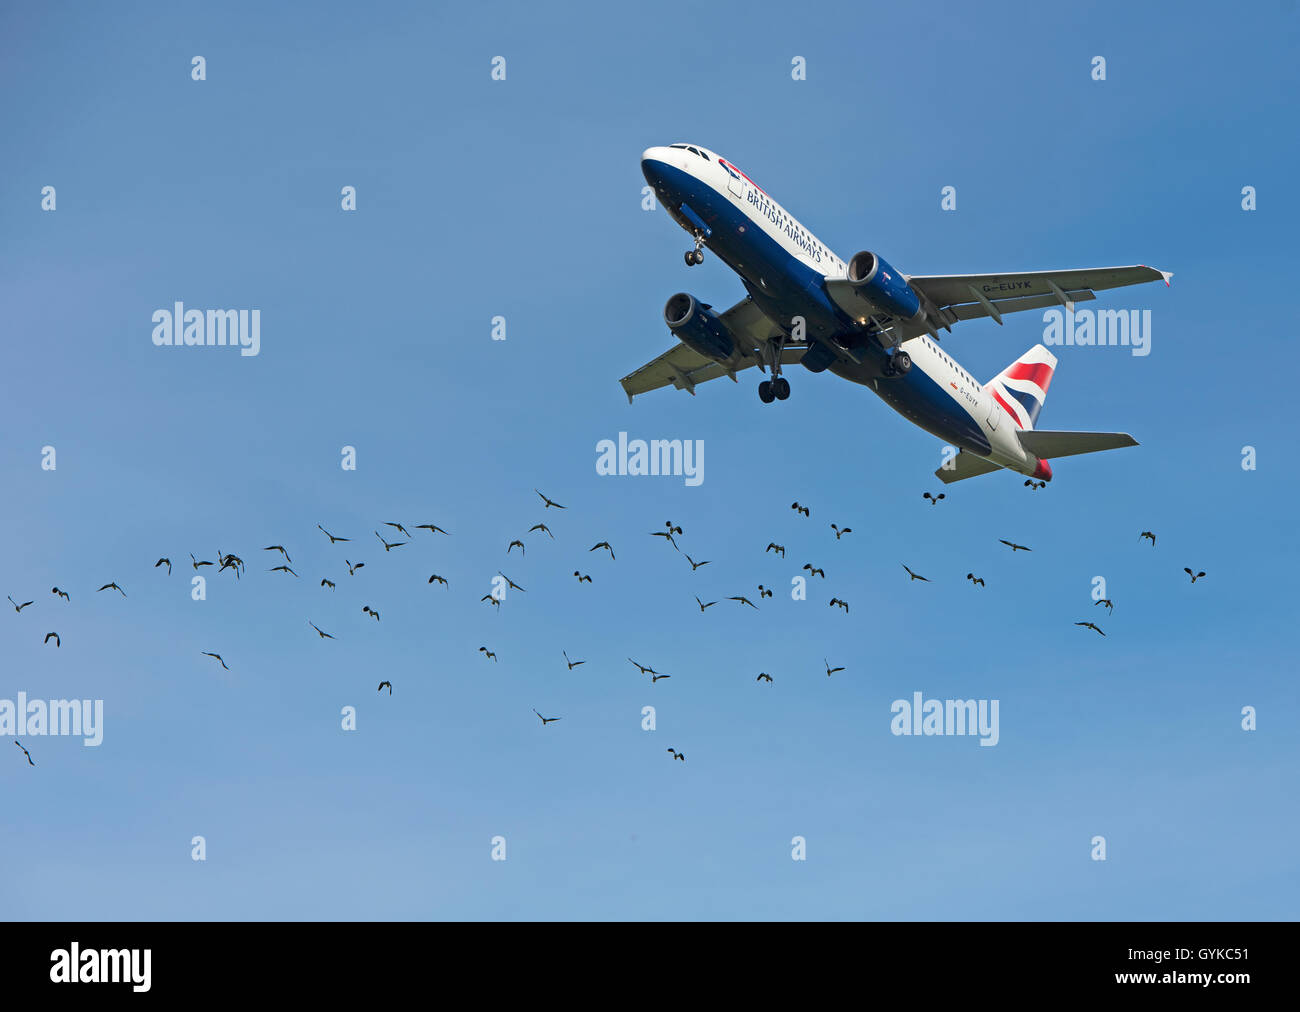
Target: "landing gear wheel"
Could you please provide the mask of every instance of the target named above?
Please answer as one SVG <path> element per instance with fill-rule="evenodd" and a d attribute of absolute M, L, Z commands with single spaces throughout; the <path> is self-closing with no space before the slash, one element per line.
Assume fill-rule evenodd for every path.
<path fill-rule="evenodd" d="M 777 400 L 785 401 L 790 395 L 790 383 L 782 376 L 778 376 L 772 382 L 773 392 Z"/>
<path fill-rule="evenodd" d="M 687 266 L 692 266 L 696 264 L 696 252 L 692 250 L 686 252 L 684 256 L 685 262 Z"/>
<path fill-rule="evenodd" d="M 760 383 L 758 388 L 760 400 L 766 404 L 771 403 L 776 399 L 776 395 L 773 389 L 773 382 L 765 380 Z"/>
<path fill-rule="evenodd" d="M 903 351 L 896 351 L 892 357 L 892 365 L 896 375 L 905 375 L 910 369 L 912 365 L 912 361 L 909 354 Z"/>

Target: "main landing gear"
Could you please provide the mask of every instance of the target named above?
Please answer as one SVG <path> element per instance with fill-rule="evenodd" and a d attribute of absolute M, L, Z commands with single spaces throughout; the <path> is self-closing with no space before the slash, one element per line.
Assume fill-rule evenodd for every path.
<path fill-rule="evenodd" d="M 778 400 L 787 400 L 790 395 L 790 384 L 781 374 L 781 360 L 786 337 L 782 334 L 765 342 L 761 350 L 764 363 L 768 368 L 772 378 L 761 382 L 758 389 L 760 400 L 766 404 Z"/>
<path fill-rule="evenodd" d="M 894 377 L 906 375 L 912 367 L 912 361 L 910 356 L 906 351 L 897 350 L 890 357 L 883 371 L 883 375 L 887 377 Z"/>
<path fill-rule="evenodd" d="M 687 266 L 702 264 L 704 257 L 702 250 L 705 240 L 702 233 L 696 232 L 694 236 L 695 248 L 685 253 L 685 262 Z"/>

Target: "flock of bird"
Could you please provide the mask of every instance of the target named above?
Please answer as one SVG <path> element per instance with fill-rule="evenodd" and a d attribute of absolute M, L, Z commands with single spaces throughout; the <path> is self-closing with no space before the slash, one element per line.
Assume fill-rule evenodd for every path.
<path fill-rule="evenodd" d="M 215 560 L 202 560 L 190 553 L 192 571 L 214 566 L 218 573 L 230 571 L 236 580 L 242 579 L 247 565 L 238 555 L 218 551 Z M 684 527 L 669 520 L 662 529 L 648 532 L 650 537 L 661 539 L 688 562 L 693 574 L 713 560 L 696 560 L 682 550 L 676 539 L 685 535 Z M 376 529 L 372 532 L 386 554 L 411 544 L 415 537 L 400 521 L 386 521 L 381 524 L 406 539 L 390 541 Z M 498 569 L 499 583 L 479 600 L 499 609 L 507 589 L 526 594 L 526 589 Z M 279 543 L 262 547 L 281 561 L 265 571 L 300 578 L 287 549 Z M 757 610 L 759 606 L 744 592 L 706 601 L 693 594 L 700 614 L 724 601 Z M 627 661 L 653 684 L 673 676 L 628 657 Z M 826 578 L 825 569 L 808 561 L 801 566 L 807 581 Z M 600 540 L 587 549 L 587 553 L 606 552 L 611 562 L 616 561 L 615 549 L 608 540 Z M 413 525 L 414 531 L 427 530 L 431 536 L 450 536 L 448 531 L 433 522 Z M 352 544 L 352 538 L 335 535 L 318 523 L 317 527 L 331 545 Z M 529 528 L 525 536 L 540 533 L 555 541 L 555 533 L 542 521 Z M 568 508 L 534 488 L 545 509 L 564 510 Z M 199 654 L 212 659 L 227 671 L 231 669 L 220 652 L 200 649 Z M 518 547 L 521 557 L 527 556 L 524 540 L 516 538 L 506 543 L 506 557 Z M 126 591 L 114 580 L 100 585 L 96 592 L 115 591 L 126 599 Z M 902 563 L 909 583 L 933 581 Z M 770 541 L 763 552 L 785 559 L 786 547 Z M 997 539 L 1014 554 L 1033 550 L 1008 539 Z M 367 563 L 343 559 L 349 577 L 355 576 Z M 829 524 L 837 542 L 853 532 L 851 527 Z M 19 603 L 9 594 L 8 599 L 18 615 L 34 605 L 34 599 Z M 837 595 L 830 598 L 828 606 L 850 612 L 849 602 Z M 811 508 L 796 501 L 789 507 L 800 517 L 811 518 Z M 336 637 L 308 618 L 307 623 L 323 641 Z M 379 611 L 366 602 L 360 611 L 377 623 L 382 620 Z M 946 494 L 925 492 L 922 497 L 934 507 L 946 499 Z M 561 652 L 569 671 L 588 662 L 584 659 L 572 659 L 565 650 Z M 43 643 L 62 647 L 59 631 L 46 632 Z M 563 720 L 562 716 L 545 716 L 534 708 L 533 712 L 544 726 Z M 1106 637 L 1106 633 L 1092 620 L 1073 623 Z M 170 557 L 162 556 L 153 565 L 154 570 L 165 566 L 169 577 L 173 569 Z M 426 582 L 450 588 L 450 580 L 434 572 Z M 985 579 L 969 571 L 965 578 L 974 587 L 985 588 Z M 50 594 L 65 602 L 72 600 L 68 591 L 54 585 Z M 1183 567 L 1193 584 L 1207 575 L 1204 571 Z M 760 601 L 773 596 L 774 590 L 759 583 L 756 591 Z M 827 677 L 846 670 L 845 666 L 834 666 L 823 658 Z M 318 586 L 331 592 L 336 591 L 338 583 L 324 576 Z M 497 661 L 497 653 L 486 646 L 478 647 L 485 660 Z M 1115 604 L 1108 597 L 1093 601 L 1095 606 L 1105 606 L 1110 616 Z M 376 691 L 394 694 L 391 680 L 381 680 Z M 1138 536 L 1155 546 L 1156 534 L 1145 530 Z M 591 575 L 573 571 L 580 584 L 593 582 Z M 761 671 L 755 681 L 773 683 L 773 675 Z M 29 751 L 16 741 L 31 765 L 35 765 Z M 684 754 L 669 748 L 675 760 L 684 760 Z M 347 554 L 356 554 L 355 547 L 348 547 Z"/>

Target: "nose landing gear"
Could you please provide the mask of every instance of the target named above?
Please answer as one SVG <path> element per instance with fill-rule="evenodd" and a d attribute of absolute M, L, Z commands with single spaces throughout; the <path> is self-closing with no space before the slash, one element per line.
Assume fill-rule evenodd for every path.
<path fill-rule="evenodd" d="M 687 266 L 702 264 L 704 257 L 702 250 L 705 240 L 705 238 L 702 232 L 697 231 L 694 235 L 695 246 L 693 250 L 687 251 L 685 255 L 685 262 Z"/>

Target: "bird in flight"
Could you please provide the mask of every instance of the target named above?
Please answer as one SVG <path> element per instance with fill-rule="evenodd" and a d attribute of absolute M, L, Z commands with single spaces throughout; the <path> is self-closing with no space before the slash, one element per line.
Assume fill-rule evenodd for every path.
<path fill-rule="evenodd" d="M 1149 539 L 1154 548 L 1156 541 L 1156 537 L 1153 532 L 1145 531 L 1140 534 L 1140 539 L 1145 538 Z"/>
<path fill-rule="evenodd" d="M 525 589 L 515 583 L 507 576 L 499 570 L 498 575 L 505 579 L 510 588 L 522 592 L 526 592 Z"/>
<path fill-rule="evenodd" d="M 846 668 L 842 666 L 838 666 L 833 668 L 829 665 L 828 661 L 824 657 L 824 663 L 826 667 L 826 672 L 828 677 L 840 671 L 846 670 Z"/>
<path fill-rule="evenodd" d="M 966 578 L 974 585 L 985 586 L 985 580 L 981 577 L 977 577 L 972 573 L 968 573 Z"/>
<path fill-rule="evenodd" d="M 316 627 L 309 619 L 309 623 L 315 631 L 317 631 L 320 638 L 336 638 L 331 635 L 325 632 L 318 627 Z"/>
<path fill-rule="evenodd" d="M 652 684 L 659 680 L 673 677 L 671 675 L 663 674 L 661 675 L 652 675 Z"/>
<path fill-rule="evenodd" d="M 931 505 L 937 505 L 938 502 L 946 498 L 946 493 L 940 493 L 936 496 L 933 495 L 927 491 L 928 492 L 923 493 L 923 498 L 930 501 Z"/>
<path fill-rule="evenodd" d="M 416 529 L 425 529 L 429 530 L 431 534 L 436 533 L 448 534 L 449 533 L 435 524 L 422 524 L 416 525 Z"/>
<path fill-rule="evenodd" d="M 999 539 L 1000 543 L 1005 545 L 1012 549 L 1013 552 L 1021 550 L 1030 551 L 1033 550 L 1004 539 Z"/>
<path fill-rule="evenodd" d="M 61 597 L 65 600 L 70 600 L 68 593 L 65 591 L 61 590 L 57 587 L 53 587 L 51 593 Z"/>
<path fill-rule="evenodd" d="M 210 652 L 201 651 L 201 654 L 207 656 L 217 659 L 225 670 L 229 670 L 229 669 L 220 654 Z"/>
<path fill-rule="evenodd" d="M 361 568 L 366 564 L 363 562 L 359 562 L 355 564 L 350 563 L 350 561 L 345 559 L 345 563 L 349 571 L 350 576 L 354 574 L 357 569 Z"/>
<path fill-rule="evenodd" d="M 201 561 L 197 560 L 193 553 L 190 553 L 192 561 L 192 568 L 196 570 L 203 566 L 211 566 L 215 564 L 210 561 Z"/>
<path fill-rule="evenodd" d="M 1045 488 L 1048 482 L 1044 481 L 1035 481 L 1031 479 L 1027 479 L 1024 483 L 1025 487 L 1028 487 L 1032 489 L 1038 489 Z"/>
<path fill-rule="evenodd" d="M 385 525 L 393 527 L 403 534 L 403 536 L 409 539 L 411 537 L 409 533 L 401 523 L 395 522 L 384 522 Z"/>
<path fill-rule="evenodd" d="M 241 577 L 244 566 L 244 561 L 240 558 L 232 553 L 223 555 L 219 550 L 218 556 L 219 568 L 219 572 L 227 568 L 231 568 L 235 571 L 237 578 Z"/>
<path fill-rule="evenodd" d="M 489 650 L 485 646 L 481 646 L 478 651 L 485 655 L 485 659 L 491 659 L 495 661 L 497 660 L 497 654 L 493 651 Z"/>
<path fill-rule="evenodd" d="M 369 614 L 374 620 L 379 621 L 380 617 L 379 613 L 365 604 L 362 609 L 363 613 Z"/>
<path fill-rule="evenodd" d="M 575 667 L 585 663 L 585 660 L 579 660 L 575 661 L 568 659 L 566 651 L 562 651 L 569 669 L 570 671 Z"/>
<path fill-rule="evenodd" d="M 61 639 L 58 633 L 53 631 L 46 634 L 43 643 L 48 643 L 51 638 L 54 638 L 57 648 L 61 647 Z"/>
<path fill-rule="evenodd" d="M 499 612 L 500 600 L 495 597 L 492 593 L 487 593 L 479 600 L 482 602 L 487 602 L 497 607 Z"/>
<path fill-rule="evenodd" d="M 902 564 L 912 581 L 920 580 L 924 582 L 931 582 L 928 578 L 919 575 L 910 570 L 911 569 L 904 564 Z"/>
<path fill-rule="evenodd" d="M 1110 599 L 1105 598 L 1094 601 L 1094 606 L 1104 604 L 1107 608 L 1109 614 L 1113 612 L 1113 603 Z"/>
<path fill-rule="evenodd" d="M 446 586 L 449 586 L 447 579 L 437 574 L 432 574 L 426 583 L 432 584 L 436 582 Z"/>
<path fill-rule="evenodd" d="M 661 532 L 651 532 L 651 536 L 656 536 L 664 538 L 670 543 L 672 544 L 675 549 L 680 550 L 676 544 L 672 530 Z"/>
<path fill-rule="evenodd" d="M 16 613 L 20 613 L 24 608 L 34 603 L 31 600 L 20 605 L 9 595 L 8 599 L 15 608 Z"/>
<path fill-rule="evenodd" d="M 818 567 L 814 567 L 810 564 L 804 564 L 803 569 L 809 571 L 810 577 L 821 576 L 824 580 L 825 576 L 824 569 Z"/>
<path fill-rule="evenodd" d="M 677 752 L 676 750 L 670 747 L 666 750 L 672 754 L 674 760 L 679 760 L 684 761 L 684 753 Z"/>
<path fill-rule="evenodd" d="M 279 551 L 283 556 L 286 562 L 291 563 L 292 561 L 284 547 L 280 545 L 265 546 L 263 551 Z"/>
<path fill-rule="evenodd" d="M 408 542 L 403 542 L 389 543 L 385 541 L 383 537 L 379 535 L 377 531 L 375 531 L 375 536 L 380 540 L 383 545 L 386 552 L 390 551 L 394 547 L 399 547 L 406 544 Z"/>
<path fill-rule="evenodd" d="M 521 554 L 526 555 L 526 549 L 522 541 L 517 539 L 510 542 L 507 549 L 507 554 L 509 554 L 512 549 L 517 546 L 521 549 Z"/>
<path fill-rule="evenodd" d="M 683 553 L 687 561 L 691 564 L 693 572 L 702 566 L 710 564 L 711 560 L 705 560 L 697 563 L 687 554 Z"/>
<path fill-rule="evenodd" d="M 276 567 L 272 567 L 269 572 L 283 571 L 294 575 L 297 579 L 298 574 L 287 565 L 282 564 Z"/>
<path fill-rule="evenodd" d="M 665 522 L 665 526 L 670 534 L 684 534 L 683 528 L 679 525 L 675 525 L 671 520 Z"/>
<path fill-rule="evenodd" d="M 758 589 L 760 594 L 760 599 L 773 596 L 773 591 L 764 587 L 763 585 L 758 585 Z"/>
<path fill-rule="evenodd" d="M 97 592 L 100 592 L 109 589 L 115 589 L 124 597 L 126 596 L 123 590 L 115 582 L 111 582 L 100 587 Z"/>
<path fill-rule="evenodd" d="M 534 707 L 533 711 L 539 718 L 544 726 L 549 723 L 563 719 L 560 717 L 553 717 L 549 718 L 543 717 Z"/>
<path fill-rule="evenodd" d="M 392 685 L 390 681 L 384 680 L 378 685 L 377 691 L 381 692 L 386 685 L 388 687 L 390 696 L 392 695 Z"/>
<path fill-rule="evenodd" d="M 541 531 L 547 533 L 552 540 L 554 539 L 554 535 L 545 523 L 539 523 L 530 528 L 528 532 L 530 533 L 534 531 Z"/>
<path fill-rule="evenodd" d="M 338 537 L 333 535 L 318 524 L 318 528 L 330 539 L 331 544 L 341 541 L 350 541 L 350 538 Z"/>
<path fill-rule="evenodd" d="M 165 564 L 167 567 L 168 576 L 171 574 L 171 559 L 164 557 L 161 558 L 155 563 L 153 568 L 159 568 Z"/>
<path fill-rule="evenodd" d="M 695 598 L 699 606 L 702 613 L 709 607 L 717 603 L 717 601 L 714 601 L 706 603 L 702 602 L 697 595 Z"/>
<path fill-rule="evenodd" d="M 843 528 L 839 528 L 836 524 L 832 523 L 830 526 L 835 533 L 837 541 L 845 534 L 852 532 L 852 529 L 847 527 Z"/>
<path fill-rule="evenodd" d="M 16 740 L 15 739 L 15 744 L 26 756 L 30 766 L 36 766 L 30 755 L 29 751 Z"/>
<path fill-rule="evenodd" d="M 593 552 L 602 548 L 606 549 L 609 553 L 613 562 L 615 558 L 613 549 L 608 541 L 603 541 L 596 544 L 588 551 Z"/>
<path fill-rule="evenodd" d="M 336 587 L 335 583 L 326 578 L 321 579 L 320 587 L 324 587 L 328 586 L 333 591 Z"/>
<path fill-rule="evenodd" d="M 809 508 L 800 504 L 797 501 L 792 504 L 791 509 L 808 517 L 810 514 Z"/>
<path fill-rule="evenodd" d="M 586 582 L 592 582 L 590 575 L 582 574 L 578 571 L 575 570 L 573 575 L 577 578 L 579 583 Z"/>
<path fill-rule="evenodd" d="M 773 682 L 773 677 L 769 674 L 764 672 L 757 675 L 756 681 L 760 681 Z"/>
<path fill-rule="evenodd" d="M 829 603 L 829 606 L 839 606 L 847 613 L 849 609 L 848 602 L 837 598 L 832 598 Z"/>
<path fill-rule="evenodd" d="M 637 667 L 642 674 L 649 674 L 653 675 L 660 674 L 651 667 L 644 666 L 633 660 L 629 656 L 628 661 Z"/>
<path fill-rule="evenodd" d="M 770 542 L 765 550 L 765 554 L 768 552 L 775 552 L 784 558 L 785 552 L 785 546 L 775 544 Z"/>
<path fill-rule="evenodd" d="M 1092 622 L 1075 622 L 1075 626 L 1080 626 L 1091 629 L 1103 636 L 1107 635 Z"/>
<path fill-rule="evenodd" d="M 563 509 L 567 508 L 550 499 L 538 490 L 535 489 L 536 494 L 543 500 L 545 509 L 551 507 Z"/>
<path fill-rule="evenodd" d="M 1203 570 L 1195 573 L 1188 567 L 1184 567 L 1184 571 L 1188 574 L 1193 584 L 1199 579 L 1207 575 Z"/>
<path fill-rule="evenodd" d="M 726 599 L 732 600 L 749 606 L 757 611 L 757 606 L 745 596 L 741 595 L 742 596 L 731 596 Z"/>

